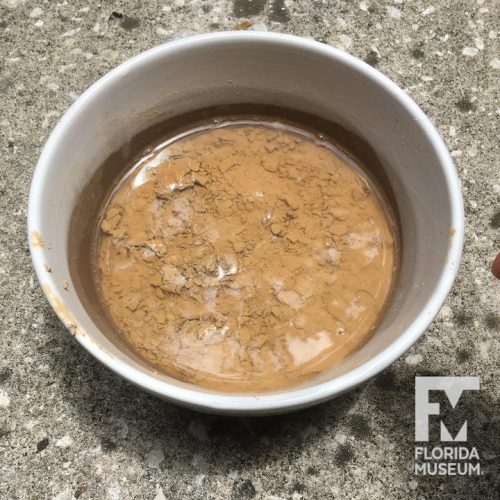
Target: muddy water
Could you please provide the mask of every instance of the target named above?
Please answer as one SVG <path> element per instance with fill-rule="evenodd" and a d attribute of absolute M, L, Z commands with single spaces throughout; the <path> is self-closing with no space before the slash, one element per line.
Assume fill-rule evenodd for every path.
<path fill-rule="evenodd" d="M 218 390 L 251 392 L 283 388 L 321 372 L 359 348 L 372 335 L 387 305 L 397 272 L 397 233 L 395 219 L 381 191 L 357 164 L 324 137 L 280 121 L 252 118 L 242 119 L 219 118 L 169 138 L 139 159 L 108 198 L 100 219 L 96 245 L 98 295 L 118 334 L 142 359 L 175 378 Z"/>

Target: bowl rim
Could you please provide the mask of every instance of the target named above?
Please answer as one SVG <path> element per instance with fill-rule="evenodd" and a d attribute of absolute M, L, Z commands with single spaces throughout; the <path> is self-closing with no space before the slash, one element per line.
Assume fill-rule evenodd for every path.
<path fill-rule="evenodd" d="M 447 187 L 451 212 L 451 227 L 455 230 L 454 237 L 450 239 L 446 262 L 425 305 L 412 323 L 385 349 L 360 366 L 334 379 L 304 388 L 292 388 L 273 393 L 250 395 L 208 392 L 203 389 L 181 387 L 159 379 L 148 373 L 107 352 L 90 334 L 75 335 L 80 344 L 101 362 L 113 371 L 134 384 L 153 394 L 181 405 L 209 412 L 230 413 L 242 415 L 277 413 L 310 406 L 334 397 L 352 389 L 385 369 L 405 353 L 425 332 L 441 308 L 454 282 L 459 266 L 464 240 L 464 209 L 459 177 L 445 144 L 431 121 L 411 98 L 399 87 L 387 77 L 361 60 L 343 51 L 313 40 L 292 35 L 266 32 L 230 31 L 196 35 L 176 40 L 154 47 L 131 58 L 106 74 L 87 89 L 64 114 L 47 140 L 33 174 L 28 203 L 28 238 L 32 260 L 39 282 L 48 285 L 43 287 L 46 297 L 58 316 L 68 328 L 72 326 L 67 314 L 62 314 L 59 306 L 65 299 L 57 293 L 58 287 L 53 276 L 43 271 L 47 256 L 45 249 L 35 249 L 30 235 L 41 226 L 41 209 L 46 202 L 43 195 L 43 180 L 50 169 L 52 156 L 59 146 L 60 139 L 66 127 L 78 119 L 79 114 L 94 97 L 107 87 L 112 87 L 129 73 L 146 61 L 153 62 L 167 52 L 180 51 L 208 43 L 258 41 L 273 44 L 283 44 L 296 49 L 305 49 L 340 63 L 381 85 L 420 125 L 431 147 L 435 150 Z M 49 294 L 46 287 L 52 290 Z"/>

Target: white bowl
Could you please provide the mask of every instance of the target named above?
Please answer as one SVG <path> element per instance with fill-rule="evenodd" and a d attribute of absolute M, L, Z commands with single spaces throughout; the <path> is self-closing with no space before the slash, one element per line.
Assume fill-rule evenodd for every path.
<path fill-rule="evenodd" d="M 52 307 L 81 344 L 105 365 L 128 380 L 157 396 L 185 406 L 209 412 L 252 415 L 286 412 L 322 402 L 356 387 L 389 366 L 417 341 L 437 314 L 451 287 L 457 272 L 463 243 L 464 219 L 459 179 L 448 152 L 435 128 L 415 103 L 390 80 L 365 63 L 345 53 L 318 42 L 282 34 L 247 32 L 228 32 L 190 37 L 156 47 L 129 60 L 103 77 L 82 94 L 61 119 L 45 145 L 34 174 L 29 201 L 28 219 L 30 247 L 35 270 Z M 289 389 L 257 395 L 219 393 L 181 382 L 155 371 L 99 329 L 79 297 L 69 272 L 68 237 L 72 211 L 81 191 L 103 160 L 136 133 L 167 115 L 173 116 L 212 105 L 238 103 L 275 104 L 314 114 L 337 122 L 366 140 L 381 159 L 394 193 L 401 221 L 402 237 L 402 256 L 399 280 L 392 302 L 377 331 L 365 345 L 348 358 L 315 378 Z"/>

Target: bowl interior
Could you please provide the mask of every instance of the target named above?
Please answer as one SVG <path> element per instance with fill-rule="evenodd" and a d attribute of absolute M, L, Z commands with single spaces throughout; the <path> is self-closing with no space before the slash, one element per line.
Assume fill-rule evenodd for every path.
<path fill-rule="evenodd" d="M 288 390 L 263 397 L 284 402 L 288 396 L 312 394 L 311 388 L 326 388 L 316 399 L 337 393 L 361 382 L 390 363 L 415 341 L 436 314 L 455 276 L 462 243 L 462 208 L 456 175 L 443 144 L 422 112 L 396 87 L 370 67 L 347 55 L 318 43 L 287 36 L 249 33 L 228 33 L 187 39 L 154 49 L 126 63 L 107 75 L 83 95 L 63 118 L 47 143 L 36 170 L 30 197 L 29 222 L 33 260 L 41 282 L 53 306 L 66 324 L 71 324 L 79 340 L 106 364 L 153 392 L 190 404 L 198 404 L 182 397 L 195 387 L 154 372 L 100 325 L 98 318 L 90 314 L 71 276 L 68 254 L 68 236 L 73 209 L 83 189 L 106 158 L 142 130 L 166 117 L 221 104 L 255 103 L 280 106 L 310 113 L 337 122 L 367 141 L 381 160 L 394 195 L 401 222 L 402 249 L 400 275 L 393 299 L 377 331 L 360 350 L 317 377 Z M 207 394 L 200 406 L 216 406 L 215 397 L 225 398 L 229 409 L 231 398 L 195 388 L 197 394 Z M 44 270 L 45 262 L 53 270 L 50 274 Z"/>

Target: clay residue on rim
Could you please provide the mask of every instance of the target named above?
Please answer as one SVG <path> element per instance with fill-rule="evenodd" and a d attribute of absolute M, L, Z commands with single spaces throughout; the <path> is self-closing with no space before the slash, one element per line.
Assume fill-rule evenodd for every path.
<path fill-rule="evenodd" d="M 457 231 L 455 228 L 451 227 L 449 232 L 448 239 L 448 247 L 451 248 L 453 243 L 453 240 L 457 233 Z"/>
<path fill-rule="evenodd" d="M 69 309 L 63 301 L 52 289 L 49 284 L 41 284 L 42 288 L 48 299 L 54 311 L 72 336 L 79 340 L 84 339 L 90 342 L 111 358 L 116 357 L 101 345 L 81 327 L 72 314 Z M 63 289 L 68 290 L 64 286 L 63 282 Z"/>
<path fill-rule="evenodd" d="M 41 284 L 42 288 L 48 298 L 51 305 L 54 310 L 58 316 L 60 318 L 73 336 L 81 336 L 86 334 L 81 328 L 76 321 L 66 305 L 60 298 L 52 289 L 49 284 Z"/>
<path fill-rule="evenodd" d="M 33 248 L 42 249 L 50 249 L 50 245 L 46 243 L 44 239 L 41 234 L 37 231 L 36 230 L 32 230 L 31 235 L 31 243 Z"/>

